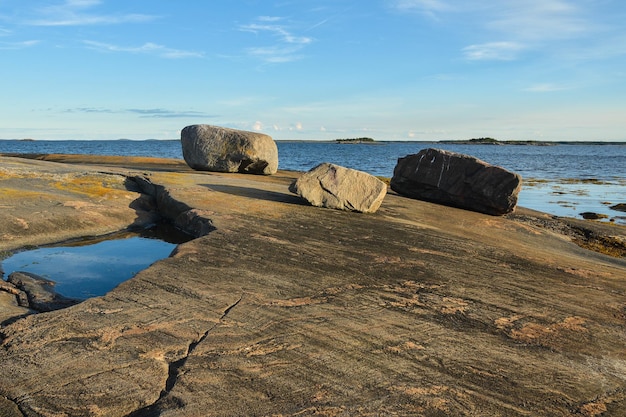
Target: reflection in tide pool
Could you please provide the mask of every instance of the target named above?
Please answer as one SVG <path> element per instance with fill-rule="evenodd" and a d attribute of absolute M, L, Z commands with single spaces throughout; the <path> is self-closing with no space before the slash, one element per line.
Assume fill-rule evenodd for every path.
<path fill-rule="evenodd" d="M 49 247 L 20 252 L 2 261 L 5 278 L 13 271 L 24 271 L 36 274 L 55 282 L 55 290 L 64 296 L 81 299 L 104 295 L 119 284 L 127 280 L 159 259 L 167 258 L 177 245 L 158 239 L 134 236 L 125 238 L 101 240 L 93 244 L 84 241 L 77 245 Z"/>

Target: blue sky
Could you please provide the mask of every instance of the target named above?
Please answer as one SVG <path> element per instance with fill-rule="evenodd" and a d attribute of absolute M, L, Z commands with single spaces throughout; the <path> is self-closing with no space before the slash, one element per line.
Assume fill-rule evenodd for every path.
<path fill-rule="evenodd" d="M 267 133 L 276 139 L 329 139 L 367 136 L 380 140 L 420 140 L 465 139 L 488 136 L 504 140 L 626 140 L 626 2 L 620 0 L 221 0 L 191 1 L 145 0 L 0 0 L 0 138 L 71 139 L 176 139 L 185 125 L 204 123 Z"/>

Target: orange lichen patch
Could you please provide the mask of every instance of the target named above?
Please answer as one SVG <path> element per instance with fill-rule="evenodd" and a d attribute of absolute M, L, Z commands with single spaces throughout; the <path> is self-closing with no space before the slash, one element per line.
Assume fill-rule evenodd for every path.
<path fill-rule="evenodd" d="M 0 200 L 4 198 L 8 198 L 13 199 L 17 197 L 21 199 L 39 198 L 49 193 L 34 191 L 29 191 L 21 189 L 5 188 L 0 188 Z"/>
<path fill-rule="evenodd" d="M 524 317 L 519 315 L 513 315 L 515 316 L 508 317 L 504 317 L 496 319 L 494 323 L 498 329 L 503 330 L 507 329 L 513 326 L 514 323 Z"/>
<path fill-rule="evenodd" d="M 72 192 L 98 198 L 119 196 L 128 194 L 128 191 L 120 189 L 123 181 L 121 177 L 114 176 L 96 175 L 89 174 L 73 177 L 69 177 L 61 181 L 54 182 L 53 186 L 59 190 Z"/>
<path fill-rule="evenodd" d="M 570 339 L 574 337 L 573 333 L 579 334 L 588 332 L 588 330 L 584 325 L 587 321 L 583 318 L 575 316 L 565 318 L 563 321 L 549 325 L 540 324 L 535 322 L 529 322 L 522 324 L 517 324 L 523 318 L 518 316 L 514 316 L 510 318 L 500 318 L 495 321 L 496 326 L 514 340 L 529 344 L 557 348 L 561 345 L 564 339 Z"/>
<path fill-rule="evenodd" d="M 594 417 L 602 414 L 607 411 L 608 411 L 606 406 L 604 403 L 596 402 L 591 402 L 593 403 L 588 403 L 582 406 L 579 410 L 580 414 L 587 417 Z"/>
<path fill-rule="evenodd" d="M 411 397 L 425 404 L 427 408 L 428 408 L 444 412 L 449 412 L 449 399 L 442 397 L 450 394 L 450 387 L 438 385 L 434 386 L 426 387 L 415 387 L 407 386 L 393 387 L 393 389 Z"/>
<path fill-rule="evenodd" d="M 161 172 L 157 173 L 154 173 L 151 178 L 152 182 L 160 184 L 167 184 L 169 189 L 173 185 L 192 186 L 194 182 L 189 173 L 167 172 Z"/>
<path fill-rule="evenodd" d="M 458 298 L 448 297 L 442 297 L 442 304 L 440 308 L 441 313 L 446 314 L 451 314 L 462 313 L 466 311 L 468 304 L 467 302 L 463 300 Z"/>
<path fill-rule="evenodd" d="M 445 386 L 441 386 L 437 386 L 425 387 L 406 387 L 408 386 L 401 387 L 397 387 L 397 390 L 412 396 L 422 396 L 439 395 L 445 392 L 449 391 L 449 387 Z"/>
<path fill-rule="evenodd" d="M 546 338 L 554 332 L 555 330 L 549 327 L 545 326 L 535 323 L 527 323 L 520 329 L 512 329 L 510 332 L 510 336 L 514 339 L 527 343 L 532 343 Z"/>
<path fill-rule="evenodd" d="M 425 349 L 425 347 L 419 344 L 415 343 L 411 341 L 406 342 L 398 345 L 386 347 L 386 350 L 393 353 L 400 353 L 408 351 L 423 350 Z"/>

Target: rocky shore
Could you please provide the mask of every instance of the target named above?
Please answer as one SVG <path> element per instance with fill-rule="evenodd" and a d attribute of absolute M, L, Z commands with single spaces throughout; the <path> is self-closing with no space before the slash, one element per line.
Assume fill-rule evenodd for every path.
<path fill-rule="evenodd" d="M 283 171 L 267 176 L 193 171 L 180 160 L 69 155 L 30 155 L 26 158 L 0 157 L 0 252 L 147 225 L 163 216 L 197 238 L 178 246 L 173 256 L 156 263 L 107 294 L 67 308 L 37 314 L 16 304 L 16 294 L 0 290 L 0 416 L 304 416 L 308 415 L 541 416 L 620 416 L 626 408 L 626 289 L 625 226 L 561 219 L 518 207 L 514 213 L 498 217 L 401 197 L 390 190 L 376 213 L 364 214 L 313 207 L 287 189 L 300 173 Z"/>

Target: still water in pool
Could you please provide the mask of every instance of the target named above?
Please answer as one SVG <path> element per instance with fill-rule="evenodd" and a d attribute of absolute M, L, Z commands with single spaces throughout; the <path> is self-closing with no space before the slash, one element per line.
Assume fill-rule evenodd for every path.
<path fill-rule="evenodd" d="M 55 282 L 55 290 L 62 295 L 73 298 L 84 299 L 105 294 L 122 282 L 129 279 L 158 260 L 168 257 L 181 240 L 177 239 L 167 241 L 135 235 L 124 234 L 93 242 L 85 241 L 19 252 L 1 262 L 4 278 L 14 271 L 23 271 L 33 273 Z"/>

